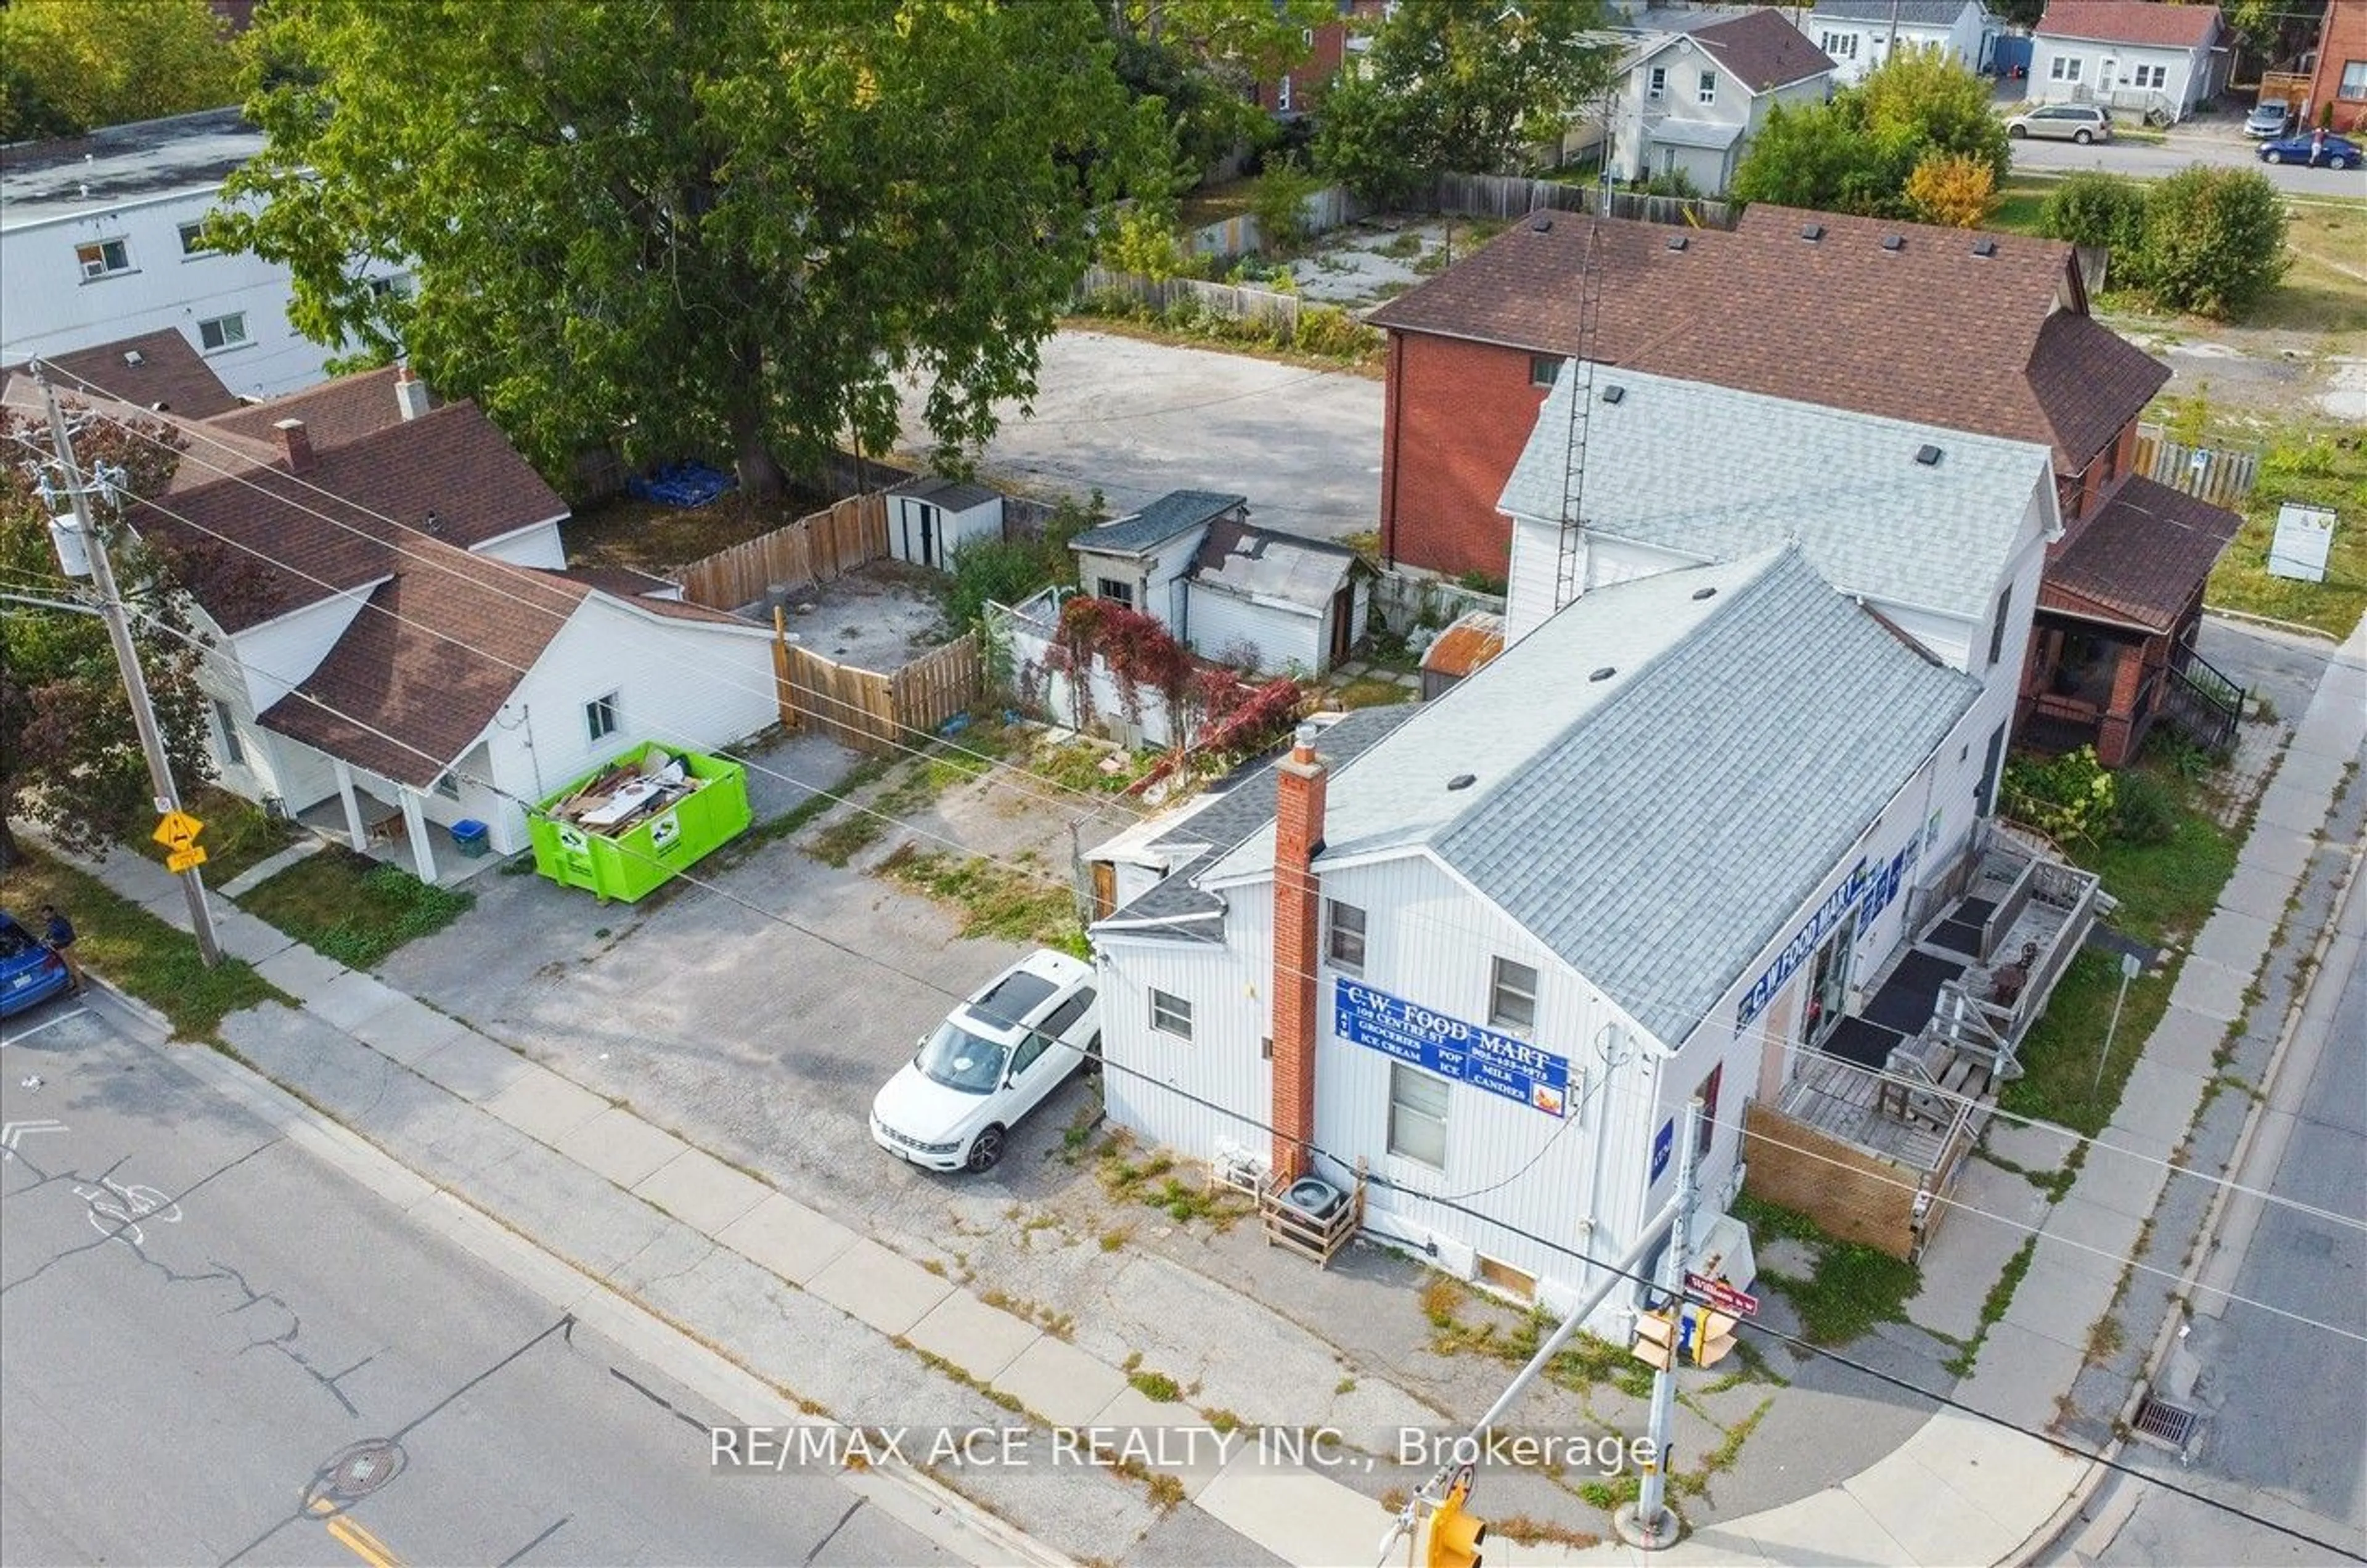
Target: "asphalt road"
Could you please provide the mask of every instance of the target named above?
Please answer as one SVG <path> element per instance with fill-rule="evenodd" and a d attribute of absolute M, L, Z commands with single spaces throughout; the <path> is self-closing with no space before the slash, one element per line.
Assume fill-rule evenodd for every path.
<path fill-rule="evenodd" d="M 61 1002 L 8 1022 L 0 1093 L 11 1150 L 0 1168 L 1 1515 L 8 1562 L 567 1562 L 923 1563 L 949 1559 L 826 1475 L 723 1477 L 708 1471 L 707 1423 L 722 1414 L 199 1085 L 113 1011 Z"/>
<path fill-rule="evenodd" d="M 2197 163 L 2258 169 L 2280 188 L 2294 196 L 2367 198 L 2367 172 L 2268 164 L 2258 160 L 2256 145 L 2231 130 L 2217 134 L 2175 133 L 2165 145 L 2124 141 L 2083 146 L 2065 141 L 2017 140 L 2011 143 L 2014 169 L 2042 173 L 2099 169 L 2151 180 L 2179 172 Z"/>
<path fill-rule="evenodd" d="M 2361 1196 L 2367 1190 L 2367 961 L 2352 964 L 2327 1029 L 2269 1190 L 2290 1202 L 2264 1207 L 2243 1258 L 2223 1317 L 2197 1317 L 2186 1345 L 2201 1364 L 2200 1402 L 2208 1413 L 2201 1450 L 2191 1464 L 2137 1444 L 2124 1453 L 2137 1467 L 2354 1552 L 2367 1551 L 2367 1453 L 2359 1439 L 2367 1402 L 2367 1229 L 2361 1229 Z M 2140 1488 L 2135 1510 L 2097 1562 L 2150 1568 L 2234 1562 L 2269 1564 L 2337 1562 L 2339 1557 L 2162 1489 L 2124 1479 L 2115 1484 Z M 2346 932 L 2367 931 L 2367 899 L 2355 891 L 2343 919 Z"/>

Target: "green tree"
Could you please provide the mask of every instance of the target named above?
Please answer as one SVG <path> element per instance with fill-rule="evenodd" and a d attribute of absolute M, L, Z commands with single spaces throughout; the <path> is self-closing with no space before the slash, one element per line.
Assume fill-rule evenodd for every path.
<path fill-rule="evenodd" d="M 2147 188 L 2128 177 L 2102 171 L 2083 171 L 2071 174 L 2058 182 L 2041 206 L 2040 227 L 2044 235 L 2081 246 L 2109 249 L 2114 265 L 2132 276 L 2141 269 L 2146 225 Z"/>
<path fill-rule="evenodd" d="M 238 58 L 222 21 L 204 0 L 12 0 L 0 7 L 0 141 L 76 134 L 97 128 L 225 106 L 237 101 Z"/>
<path fill-rule="evenodd" d="M 2222 319 L 2243 316 L 2281 280 L 2292 260 L 2285 245 L 2287 213 L 2282 193 L 2259 171 L 2195 164 L 2156 184 L 2147 201 L 2142 281 L 2161 305 Z"/>
<path fill-rule="evenodd" d="M 1860 122 L 1897 174 L 1900 189 L 1913 168 L 1936 153 L 1975 158 L 1989 167 L 1993 182 L 2002 183 L 2010 170 L 2010 143 L 2002 122 L 1993 111 L 1989 83 L 1934 47 L 1903 50 L 1887 59 L 1845 95 L 1853 104 Z"/>
<path fill-rule="evenodd" d="M 1512 168 L 1525 145 L 1558 140 L 1571 119 L 1603 96 L 1611 79 L 1618 46 L 1608 41 L 1600 0 L 1526 0 L 1501 6 L 1462 0 L 1407 0 L 1374 33 L 1365 62 L 1365 90 L 1350 92 L 1342 83 L 1328 96 L 1316 144 L 1318 171 L 1348 183 L 1455 172 L 1496 173 Z M 1378 156 L 1384 139 L 1397 149 L 1394 158 Z"/>
<path fill-rule="evenodd" d="M 19 853 L 9 824 L 27 818 L 73 848 L 96 853 L 153 823 L 153 791 L 106 625 L 91 609 L 86 582 L 79 590 L 62 580 L 48 525 L 53 511 L 39 484 L 45 470 L 55 487 L 59 476 L 35 457 L 0 465 L 0 576 L 16 584 L 55 584 L 44 596 L 81 609 L 14 602 L 0 605 L 0 866 L 13 863 Z M 185 790 L 211 777 L 204 696 L 196 681 L 203 652 L 176 591 L 174 558 L 121 534 L 112 506 L 100 503 L 97 521 L 109 533 L 118 581 L 135 611 L 134 638 L 176 779 Z M 76 436 L 77 456 L 88 474 L 113 469 L 133 495 L 157 493 L 172 471 L 180 440 L 154 425 L 137 434 L 107 423 L 88 423 Z M 20 457 L 51 448 L 47 423 L 0 411 L 0 443 Z"/>
<path fill-rule="evenodd" d="M 1729 194 L 1740 200 L 1863 214 L 1879 213 L 1897 192 L 1893 174 L 1881 152 L 1864 131 L 1854 106 L 1845 98 L 1799 107 L 1774 106 L 1729 181 Z"/>
<path fill-rule="evenodd" d="M 291 266 L 297 326 L 317 341 L 404 353 L 439 388 L 477 398 L 548 473 L 562 479 L 582 449 L 615 445 L 629 461 L 729 451 L 749 496 L 764 500 L 847 436 L 876 451 L 898 437 L 898 378 L 922 382 L 925 424 L 942 445 L 973 446 L 993 431 L 996 401 L 1032 392 L 1038 354 L 1092 253 L 1091 209 L 1155 166 L 1166 140 L 1156 104 L 1130 105 L 1112 71 L 1109 31 L 1089 0 L 991 5 L 969 0 L 617 0 L 561 7 L 514 0 L 315 1 L 265 10 L 250 110 L 270 141 L 228 185 L 255 209 L 226 218 L 222 241 Z M 354 274 L 362 257 L 404 265 L 414 278 L 408 299 L 376 295 Z"/>
<path fill-rule="evenodd" d="M 1313 29 L 1338 18 L 1330 0 L 1101 0 L 1116 49 L 1116 68 L 1120 80 L 1136 98 L 1159 98 L 1174 138 L 1181 189 L 1190 189 L 1213 164 L 1241 147 L 1264 147 L 1278 134 L 1273 119 L 1254 100 L 1253 88 L 1305 63 Z"/>

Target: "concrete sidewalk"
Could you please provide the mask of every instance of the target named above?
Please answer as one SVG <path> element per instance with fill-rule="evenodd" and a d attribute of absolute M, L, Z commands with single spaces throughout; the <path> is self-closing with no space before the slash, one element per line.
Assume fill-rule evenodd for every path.
<path fill-rule="evenodd" d="M 344 968 L 242 911 L 218 910 L 222 943 L 299 1001 L 227 1020 L 225 1039 L 263 1077 L 359 1135 L 426 1184 L 534 1245 L 522 1278 L 563 1306 L 602 1285 L 708 1346 L 811 1416 L 866 1427 L 1197 1427 L 1191 1406 L 1146 1397 L 1123 1368 L 1079 1350 L 1063 1331 L 993 1304 L 567 1078 L 370 976 Z M 2079 1347 L 2111 1297 L 2094 1254 L 2124 1254 L 2166 1176 L 2159 1154 L 2176 1146 L 2209 1074 L 2208 1053 L 2259 964 L 2301 863 L 2293 847 L 2316 832 L 2367 734 L 2367 643 L 2356 636 L 2327 672 L 2267 795 L 2219 912 L 2199 938 L 2114 1123 L 2049 1222 L 2013 1310 L 1993 1329 L 1961 1397 L 1976 1409 L 2041 1429 L 2080 1365 Z M 1224 1465 L 1159 1467 L 937 1470 L 935 1479 L 1020 1531 L 979 1534 L 979 1562 L 1077 1559 L 1322 1564 L 1369 1563 L 1391 1517 L 1371 1495 L 1312 1467 L 1263 1462 L 1246 1447 Z M 1965 1563 L 2018 1561 L 2033 1549 L 2094 1467 L 2051 1444 L 1944 1408 L 1863 1473 L 1787 1505 L 1704 1526 L 1657 1559 L 1688 1562 Z M 119 854 L 93 869 L 110 887 L 178 926 L 187 920 L 176 881 L 145 858 Z M 1524 1547 L 1498 1538 L 1488 1553 L 1498 1563 L 1641 1562 L 1631 1547 Z"/>

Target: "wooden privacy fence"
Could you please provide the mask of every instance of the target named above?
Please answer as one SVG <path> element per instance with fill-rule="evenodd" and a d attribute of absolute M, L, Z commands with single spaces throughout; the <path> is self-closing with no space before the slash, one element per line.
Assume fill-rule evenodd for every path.
<path fill-rule="evenodd" d="M 1079 299 L 1089 300 L 1098 294 L 1118 293 L 1162 314 L 1179 299 L 1192 299 L 1206 315 L 1233 320 L 1256 321 L 1295 339 L 1299 324 L 1301 299 L 1294 295 L 1182 277 L 1161 279 L 1089 265 L 1080 285 Z"/>
<path fill-rule="evenodd" d="M 834 661 L 788 640 L 783 615 L 776 611 L 775 662 L 780 718 L 785 728 L 814 730 L 854 748 L 877 754 L 895 754 L 922 742 L 941 725 L 976 702 L 983 688 L 983 660 L 975 631 L 888 674 Z"/>
<path fill-rule="evenodd" d="M 1508 220 L 1543 209 L 1576 212 L 1595 211 L 1604 194 L 1599 186 L 1512 175 L 1446 174 L 1436 179 L 1433 205 L 1439 213 Z M 1725 230 L 1734 228 L 1738 216 L 1728 203 L 1709 198 L 1659 196 L 1614 189 L 1609 194 L 1608 216 L 1666 224 Z"/>
<path fill-rule="evenodd" d="M 2237 511 L 2257 482 L 2259 461 L 2259 452 L 2200 447 L 2171 441 L 2160 426 L 2139 425 L 2131 468 L 2135 472 L 2218 506 Z"/>
<path fill-rule="evenodd" d="M 686 600 L 713 608 L 732 612 L 762 600 L 769 590 L 830 581 L 862 564 L 888 555 L 885 494 L 876 492 L 850 498 L 762 536 L 730 547 L 672 573 L 682 583 Z"/>

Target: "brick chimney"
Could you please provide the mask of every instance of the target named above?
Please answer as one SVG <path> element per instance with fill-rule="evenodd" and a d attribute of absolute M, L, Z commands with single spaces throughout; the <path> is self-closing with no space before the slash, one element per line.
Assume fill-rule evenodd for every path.
<path fill-rule="evenodd" d="M 406 421 L 417 419 L 430 410 L 430 394 L 427 386 L 416 378 L 408 365 L 398 367 L 395 381 L 395 391 L 402 418 Z"/>
<path fill-rule="evenodd" d="M 283 455 L 289 471 L 292 474 L 301 474 L 312 468 L 314 457 L 304 421 L 291 417 L 277 422 L 274 427 L 278 433 Z"/>
<path fill-rule="evenodd" d="M 1319 730 L 1313 725 L 1299 726 L 1290 755 L 1277 765 L 1274 945 L 1272 989 L 1272 1168 L 1278 1180 L 1291 1181 L 1309 1170 L 1315 1118 L 1315 1058 L 1318 1031 L 1316 972 L 1320 916 L 1319 879 L 1309 863 L 1322 847 L 1328 773 L 1314 747 Z"/>

